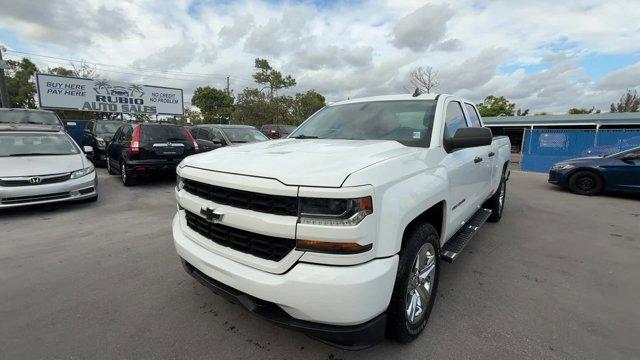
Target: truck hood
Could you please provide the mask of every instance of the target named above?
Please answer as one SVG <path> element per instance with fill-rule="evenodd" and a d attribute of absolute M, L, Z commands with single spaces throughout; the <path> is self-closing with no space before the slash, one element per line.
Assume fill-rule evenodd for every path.
<path fill-rule="evenodd" d="M 5 177 L 28 176 L 54 174 L 69 172 L 78 170 L 84 168 L 82 154 L 73 154 L 71 155 L 37 156 L 1 157 L 0 158 L 0 177 Z"/>
<path fill-rule="evenodd" d="M 183 165 L 209 170 L 275 179 L 287 185 L 339 187 L 350 174 L 373 164 L 395 157 L 407 154 L 414 153 L 418 149 L 405 146 L 395 141 L 375 140 L 306 139 L 286 139 L 282 140 L 267 141 L 234 147 L 226 147 L 205 153 L 188 157 L 184 161 Z"/>

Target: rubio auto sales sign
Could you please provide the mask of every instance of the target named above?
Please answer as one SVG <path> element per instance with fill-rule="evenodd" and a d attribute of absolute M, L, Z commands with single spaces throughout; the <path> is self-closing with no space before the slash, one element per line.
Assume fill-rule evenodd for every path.
<path fill-rule="evenodd" d="M 45 74 L 36 74 L 36 80 L 40 107 L 50 109 L 66 109 L 103 112 L 125 113 L 183 115 L 184 113 L 182 89 L 143 85 L 97 79 L 95 80 L 83 78 L 69 77 Z"/>

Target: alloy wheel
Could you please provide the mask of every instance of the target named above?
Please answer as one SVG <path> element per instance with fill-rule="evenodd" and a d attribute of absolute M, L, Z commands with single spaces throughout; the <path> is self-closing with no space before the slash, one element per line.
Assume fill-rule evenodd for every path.
<path fill-rule="evenodd" d="M 432 244 L 426 243 L 421 247 L 416 256 L 409 278 L 406 297 L 406 315 L 407 321 L 411 324 L 416 324 L 420 322 L 427 310 L 428 305 L 431 298 L 435 276 L 436 266 L 436 253 Z"/>

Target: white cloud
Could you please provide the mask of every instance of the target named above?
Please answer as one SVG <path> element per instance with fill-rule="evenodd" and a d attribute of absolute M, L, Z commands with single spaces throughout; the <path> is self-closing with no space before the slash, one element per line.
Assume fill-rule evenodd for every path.
<path fill-rule="evenodd" d="M 257 57 L 267 58 L 271 64 L 296 78 L 299 84 L 292 91 L 318 90 L 331 100 L 404 91 L 408 73 L 416 66 L 431 66 L 440 73 L 440 91 L 453 92 L 477 101 L 490 94 L 509 96 L 520 107 L 529 107 L 533 111 L 562 111 L 575 106 L 606 108 L 628 88 L 637 88 L 640 83 L 640 64 L 636 62 L 640 50 L 640 33 L 637 20 L 640 2 L 580 0 L 501 1 L 480 3 L 476 0 L 461 0 L 426 3 L 422 0 L 341 2 L 316 8 L 312 3 L 273 2 L 246 0 L 231 2 L 197 2 L 182 0 L 168 4 L 158 0 L 135 0 L 120 2 L 62 0 L 33 3 L 13 0 L 0 0 L 0 42 L 13 49 L 118 66 L 125 68 L 99 67 L 102 77 L 184 88 L 186 101 L 195 87 L 202 85 L 224 86 L 226 75 L 231 75 L 231 84 L 236 92 L 252 84 L 253 61 Z M 636 63 L 596 77 L 589 74 L 586 62 L 592 54 L 634 58 Z M 43 68 L 69 64 L 45 58 L 34 58 Z M 137 65 L 158 70 L 131 74 Z"/>
<path fill-rule="evenodd" d="M 435 5 L 427 4 L 417 9 L 411 13 L 399 19 L 393 29 L 393 43 L 399 48 L 408 48 L 414 51 L 423 51 L 429 48 L 433 44 L 441 39 L 445 35 L 447 21 L 454 15 L 453 10 L 446 5 Z"/>

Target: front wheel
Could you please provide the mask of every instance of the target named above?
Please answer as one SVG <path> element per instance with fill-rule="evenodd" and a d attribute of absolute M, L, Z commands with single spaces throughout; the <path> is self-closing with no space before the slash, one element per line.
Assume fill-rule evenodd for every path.
<path fill-rule="evenodd" d="M 439 238 L 437 232 L 433 226 L 424 222 L 412 231 L 400 256 L 398 271 L 391 300 L 387 312 L 387 336 L 403 343 L 407 343 L 415 339 L 425 327 L 432 309 L 435 300 L 438 283 L 440 266 L 439 251 Z"/>
<path fill-rule="evenodd" d="M 604 183 L 601 177 L 597 174 L 591 171 L 578 171 L 570 177 L 569 182 L 569 189 L 573 192 L 577 194 L 590 196 L 595 195 L 599 193 L 603 190 Z"/>

